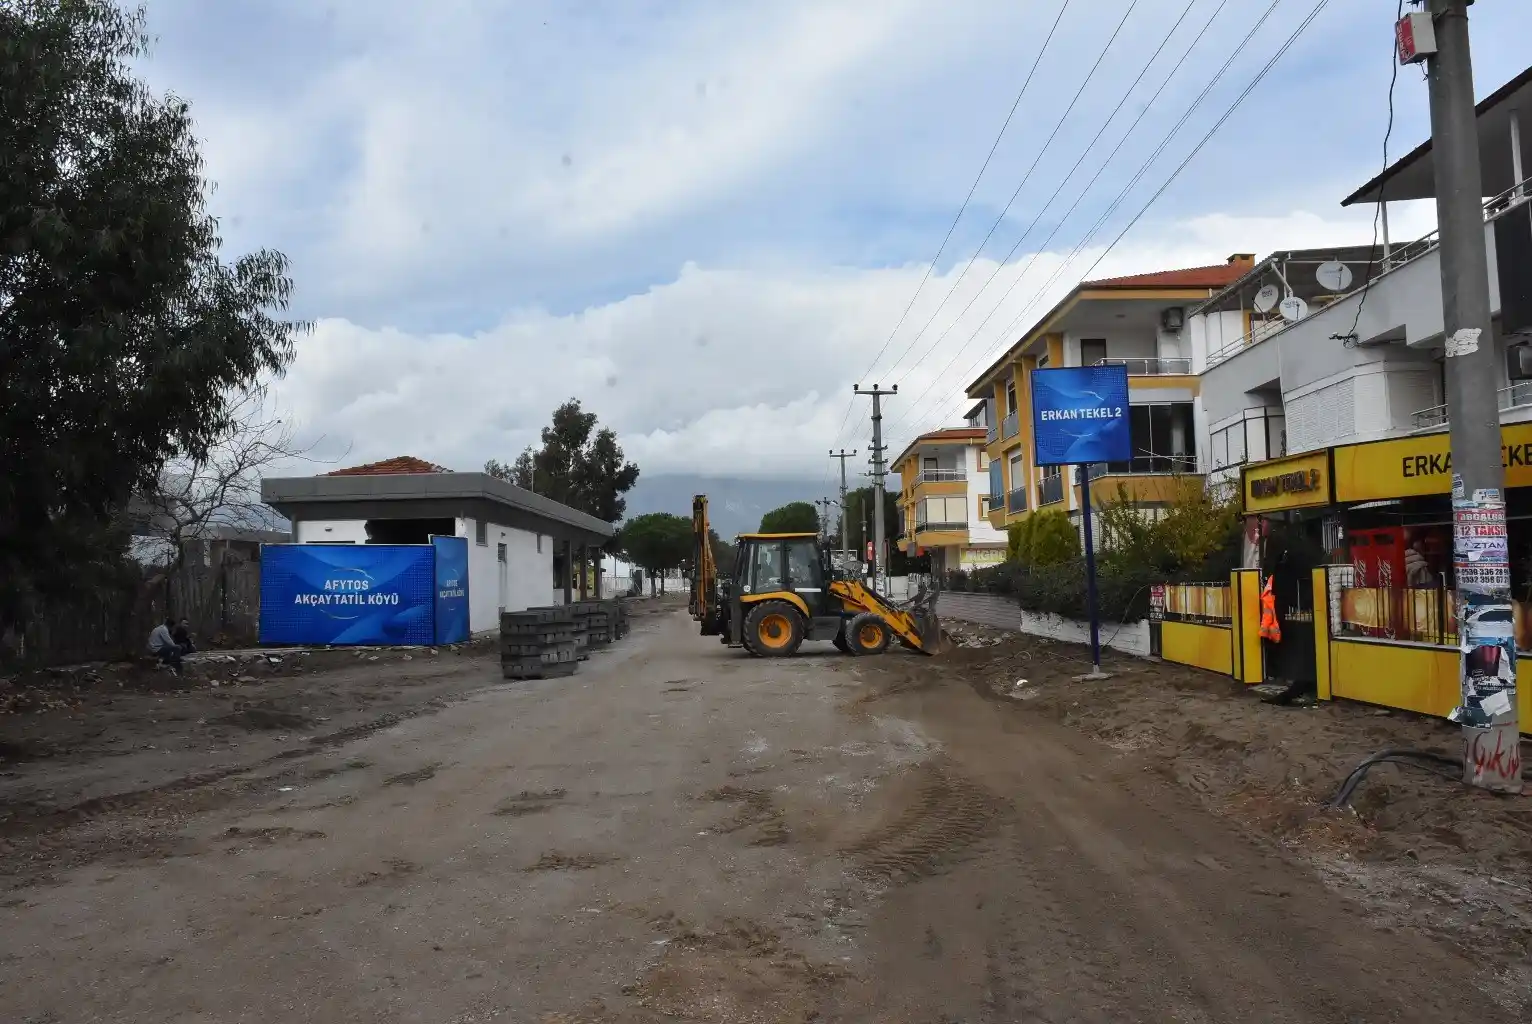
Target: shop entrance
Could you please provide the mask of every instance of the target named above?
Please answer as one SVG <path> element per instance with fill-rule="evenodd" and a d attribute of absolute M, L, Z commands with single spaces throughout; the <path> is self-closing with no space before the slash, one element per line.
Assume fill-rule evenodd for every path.
<path fill-rule="evenodd" d="M 1281 638 L 1278 642 L 1263 640 L 1266 681 L 1292 683 L 1295 690 L 1312 690 L 1317 686 L 1316 639 L 1314 615 L 1313 570 L 1325 564 L 1326 559 L 1319 537 L 1310 534 L 1319 527 L 1316 522 L 1272 522 L 1264 540 L 1262 574 L 1272 580 Z"/>

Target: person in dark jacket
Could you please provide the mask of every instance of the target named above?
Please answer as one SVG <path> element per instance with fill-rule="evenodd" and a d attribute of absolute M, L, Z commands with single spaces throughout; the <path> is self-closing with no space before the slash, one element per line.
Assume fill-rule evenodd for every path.
<path fill-rule="evenodd" d="M 172 638 L 183 654 L 193 653 L 196 649 L 190 637 L 189 626 L 189 620 L 183 617 L 172 631 Z"/>

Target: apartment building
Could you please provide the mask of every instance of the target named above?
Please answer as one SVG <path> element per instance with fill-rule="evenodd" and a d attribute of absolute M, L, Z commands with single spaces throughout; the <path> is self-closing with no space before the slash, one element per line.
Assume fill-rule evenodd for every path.
<path fill-rule="evenodd" d="M 913 440 L 890 465 L 902 480 L 898 503 L 901 516 L 900 549 L 912 555 L 930 554 L 933 573 L 975 569 L 1003 562 L 1007 537 L 1005 533 L 991 524 L 989 517 L 988 456 L 985 450 L 987 429 L 982 420 L 985 410 L 982 403 L 968 414 L 968 426 L 927 432 Z"/>
<path fill-rule="evenodd" d="M 1256 263 L 1253 254 L 1235 254 L 1222 264 L 1081 282 L 967 387 L 968 397 L 979 400 L 986 410 L 985 454 L 989 460 L 989 524 L 999 531 L 1039 509 L 1061 509 L 1080 522 L 1081 492 L 1061 467 L 1037 467 L 1033 456 L 1030 370 L 1059 366 L 1124 365 L 1130 385 L 1130 422 L 1135 455 L 1127 462 L 1092 466 L 1093 505 L 1122 494 L 1150 508 L 1171 499 L 1177 481 L 1202 474 L 1208 434 L 1200 376 L 1211 351 L 1224 349 L 1247 330 L 1238 311 L 1192 312 L 1247 273 Z"/>
<path fill-rule="evenodd" d="M 1344 561 L 1388 531 L 1409 530 L 1422 548 L 1451 550 L 1443 299 L 1436 233 L 1400 244 L 1385 233 L 1377 250 L 1275 254 L 1192 314 L 1227 315 L 1264 287 L 1306 300 L 1286 317 L 1251 318 L 1245 333 L 1211 354 L 1202 385 L 1212 453 L 1209 469 L 1217 479 L 1243 479 L 1247 512 L 1308 525 L 1332 559 Z M 1525 174 L 1532 151 L 1522 140 L 1521 115 L 1532 114 L 1532 68 L 1478 103 L 1477 120 L 1484 188 L 1484 240 L 1490 271 L 1493 336 L 1478 343 L 1493 346 L 1501 370 L 1498 389 L 1482 398 L 1498 407 L 1507 471 L 1513 563 L 1532 538 L 1521 534 L 1532 496 L 1532 441 L 1532 195 Z M 1342 204 L 1381 203 L 1379 222 L 1387 225 L 1386 202 L 1435 198 L 1433 152 L 1429 139 L 1347 197 Z"/>

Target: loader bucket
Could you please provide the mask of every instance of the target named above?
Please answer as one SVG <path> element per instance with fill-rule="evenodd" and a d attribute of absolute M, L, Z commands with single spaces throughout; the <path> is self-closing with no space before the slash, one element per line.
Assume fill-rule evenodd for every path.
<path fill-rule="evenodd" d="M 930 655 L 935 655 L 943 652 L 946 648 L 945 638 L 940 626 L 940 622 L 934 608 L 927 607 L 912 610 L 912 614 L 920 641 L 920 652 Z"/>

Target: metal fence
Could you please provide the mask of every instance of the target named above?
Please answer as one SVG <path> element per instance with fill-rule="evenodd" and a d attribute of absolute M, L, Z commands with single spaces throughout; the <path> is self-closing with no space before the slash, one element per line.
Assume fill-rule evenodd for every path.
<path fill-rule="evenodd" d="M 1167 621 L 1181 621 L 1212 624 L 1226 624 L 1231 621 L 1232 611 L 1230 588 L 1229 583 L 1188 583 L 1184 584 L 1167 584 L 1164 589 L 1163 618 Z"/>

